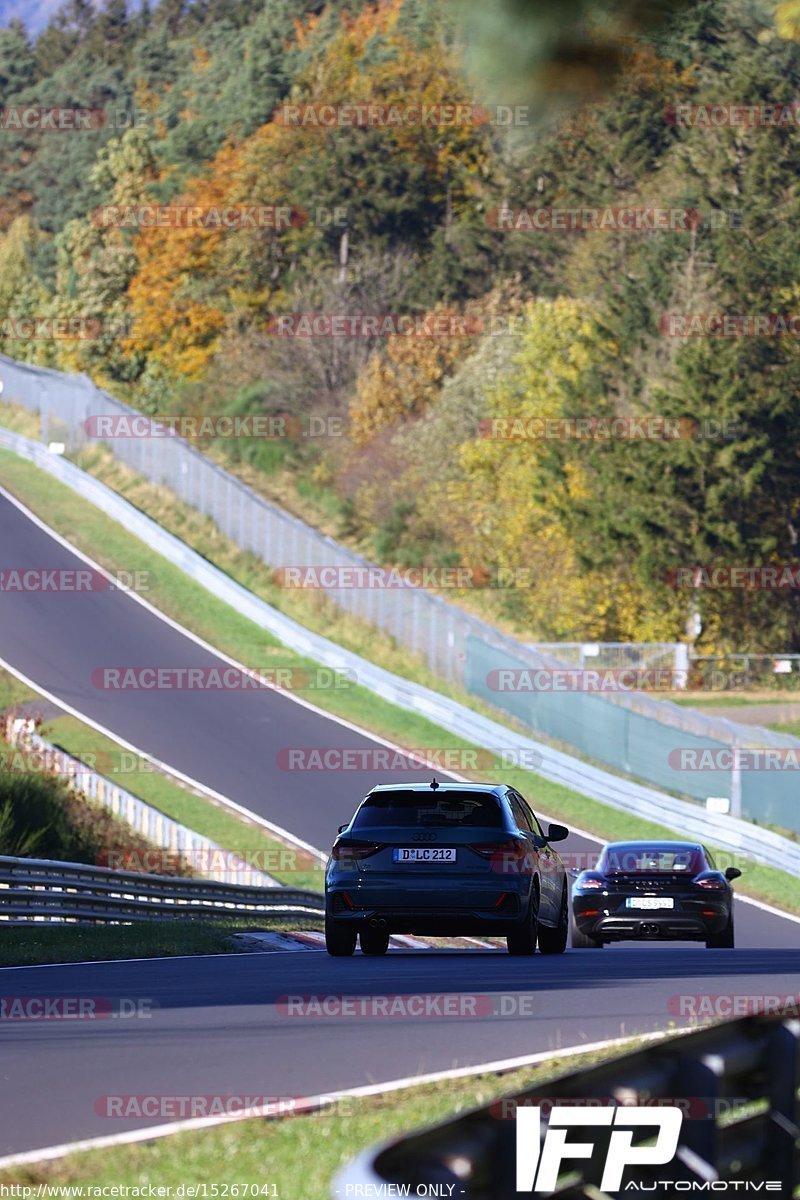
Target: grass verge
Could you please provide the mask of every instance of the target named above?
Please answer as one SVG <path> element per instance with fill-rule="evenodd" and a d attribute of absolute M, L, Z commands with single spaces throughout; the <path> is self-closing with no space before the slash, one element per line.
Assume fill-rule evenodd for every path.
<path fill-rule="evenodd" d="M 778 732 L 789 734 L 795 737 L 800 737 L 800 722 L 794 721 L 796 722 L 778 723 L 772 724 L 768 727 Z"/>
<path fill-rule="evenodd" d="M 682 707 L 703 708 L 742 708 L 767 704 L 800 702 L 800 690 L 794 687 L 781 688 L 777 687 L 771 688 L 751 689 L 747 691 L 722 691 L 705 695 L 694 692 L 690 694 L 670 693 L 669 698 Z"/>
<path fill-rule="evenodd" d="M 8 451 L 0 450 L 0 476 L 5 487 L 70 541 L 110 570 L 146 570 L 151 586 L 146 599 L 180 623 L 247 666 L 315 670 L 316 664 L 279 644 L 273 637 L 214 597 L 100 511 L 38 468 Z M 523 769 L 511 768 L 418 715 L 401 710 L 365 688 L 354 684 L 307 693 L 315 705 L 403 746 L 465 751 L 461 773 L 470 778 L 507 783 L 521 790 L 536 809 L 567 824 L 576 825 L 604 840 L 674 837 L 681 832 L 622 812 Z M 287 594 L 274 586 L 270 570 L 251 555 L 241 552 L 207 520 L 183 505 L 166 489 L 155 488 L 131 475 L 126 497 L 179 536 L 242 584 L 276 606 Z M 338 613 L 333 625 L 319 631 L 373 660 L 495 719 L 499 715 L 461 692 L 417 670 L 407 654 L 395 646 L 389 654 L 385 647 L 392 641 Z M 800 912 L 800 879 L 770 867 L 743 862 L 744 877 L 737 889 L 791 912 Z M 194 813 L 191 827 L 210 836 L 206 822 L 219 812 L 206 800 Z M 337 615 L 333 606 L 319 596 L 310 598 L 320 609 Z M 372 642 L 352 644 L 347 631 L 358 626 L 359 639 L 370 637 Z M 69 728 L 60 737 L 67 750 L 71 748 Z M 318 628 L 319 621 L 302 621 L 310 628 Z M 509 747 L 515 742 L 510 728 Z"/>
<path fill-rule="evenodd" d="M 618 1048 L 581 1053 L 564 1058 L 556 1050 L 547 1062 L 500 1075 L 496 1073 L 431 1083 L 362 1099 L 346 1099 L 338 1106 L 314 1114 L 273 1119 L 245 1119 L 205 1130 L 181 1132 L 159 1140 L 79 1153 L 57 1161 L 0 1172 L 0 1183 L 36 1184 L 57 1181 L 60 1185 L 153 1184 L 173 1186 L 208 1183 L 211 1196 L 211 1184 L 236 1183 L 270 1188 L 258 1194 L 288 1200 L 329 1200 L 331 1177 L 354 1156 L 375 1143 L 526 1088 L 544 1084 L 558 1071 L 584 1069 L 637 1048 L 642 1039 L 632 1039 L 630 1043 Z"/>
<path fill-rule="evenodd" d="M 232 933 L 243 933 L 249 930 L 292 930 L 321 928 L 320 920 L 312 915 L 304 915 L 297 918 L 260 917 L 237 920 L 178 920 L 143 922 L 133 925 L 43 925 L 3 927 L 3 936 L 0 942 L 0 963 L 2 967 L 86 961 L 105 961 L 117 959 L 231 953 L 242 950 L 231 938 Z"/>

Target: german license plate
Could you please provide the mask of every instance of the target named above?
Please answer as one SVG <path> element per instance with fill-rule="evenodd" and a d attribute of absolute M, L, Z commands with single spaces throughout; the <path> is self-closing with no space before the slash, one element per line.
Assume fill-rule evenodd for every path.
<path fill-rule="evenodd" d="M 420 863 L 441 862 L 452 863 L 456 862 L 457 855 L 456 848 L 426 847 L 419 848 L 393 848 L 393 861 L 397 863 Z"/>
<path fill-rule="evenodd" d="M 670 897 L 628 897 L 626 900 L 627 907 L 633 909 L 644 909 L 648 910 L 669 909 L 674 909 L 674 899 Z"/>

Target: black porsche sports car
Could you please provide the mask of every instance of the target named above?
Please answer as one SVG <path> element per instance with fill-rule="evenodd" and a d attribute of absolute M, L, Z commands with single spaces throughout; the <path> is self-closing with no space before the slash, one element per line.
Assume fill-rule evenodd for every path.
<path fill-rule="evenodd" d="M 608 844 L 602 852 L 595 869 L 582 871 L 573 883 L 572 906 L 572 945 L 576 948 L 599 948 L 611 941 L 652 939 L 705 941 L 706 948 L 732 948 L 734 944 L 734 925 L 732 881 L 742 874 L 737 868 L 718 869 L 710 852 L 697 842 L 618 842 Z"/>

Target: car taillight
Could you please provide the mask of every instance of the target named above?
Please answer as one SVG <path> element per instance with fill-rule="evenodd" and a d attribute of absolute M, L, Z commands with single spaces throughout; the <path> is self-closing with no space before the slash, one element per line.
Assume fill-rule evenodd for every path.
<path fill-rule="evenodd" d="M 496 842 L 473 844 L 469 846 L 471 850 L 485 858 L 490 858 L 497 854 L 509 853 L 518 855 L 527 851 L 527 844 L 509 840 L 502 842 Z"/>
<path fill-rule="evenodd" d="M 707 890 L 724 891 L 726 886 L 718 877 L 707 877 L 699 876 L 693 881 L 696 885 Z"/>
<path fill-rule="evenodd" d="M 583 874 L 577 882 L 581 889 L 586 890 L 595 890 L 604 888 L 607 882 L 603 875 L 596 874 Z"/>
<path fill-rule="evenodd" d="M 501 842 L 471 844 L 468 848 L 480 856 L 490 861 L 492 870 L 500 874 L 518 874 L 533 871 L 534 861 L 533 851 L 526 841 L 512 839 Z"/>
<path fill-rule="evenodd" d="M 335 843 L 332 849 L 332 858 L 337 861 L 346 862 L 358 861 L 369 857 L 383 848 L 382 844 L 372 843 L 366 843 L 356 844 L 343 842 Z"/>

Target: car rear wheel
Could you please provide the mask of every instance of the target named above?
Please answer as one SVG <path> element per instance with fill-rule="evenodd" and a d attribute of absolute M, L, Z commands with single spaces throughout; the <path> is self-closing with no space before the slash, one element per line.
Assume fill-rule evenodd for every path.
<path fill-rule="evenodd" d="M 516 956 L 533 954 L 536 949 L 539 926 L 538 920 L 539 904 L 539 895 L 535 888 L 532 893 L 526 916 L 520 925 L 506 936 L 508 953 Z"/>
<path fill-rule="evenodd" d="M 544 954 L 559 954 L 564 952 L 566 947 L 568 934 L 568 910 L 566 889 L 563 890 L 558 923 L 553 929 L 540 923 L 538 934 L 538 943 L 540 952 Z"/>
<path fill-rule="evenodd" d="M 734 948 L 735 944 L 733 915 L 731 911 L 728 922 L 724 929 L 719 934 L 710 935 L 706 940 L 706 948 Z"/>
<path fill-rule="evenodd" d="M 348 925 L 340 925 L 326 917 L 325 926 L 325 934 L 326 948 L 329 955 L 334 956 L 352 956 L 355 950 L 357 931 Z"/>
<path fill-rule="evenodd" d="M 382 955 L 387 952 L 389 941 L 389 933 L 387 929 L 367 927 L 361 930 L 359 937 L 360 939 L 360 947 L 363 954 L 368 955 Z"/>
<path fill-rule="evenodd" d="M 603 942 L 597 939 L 585 934 L 579 929 L 573 917 L 571 924 L 571 943 L 573 949 L 603 948 Z"/>

